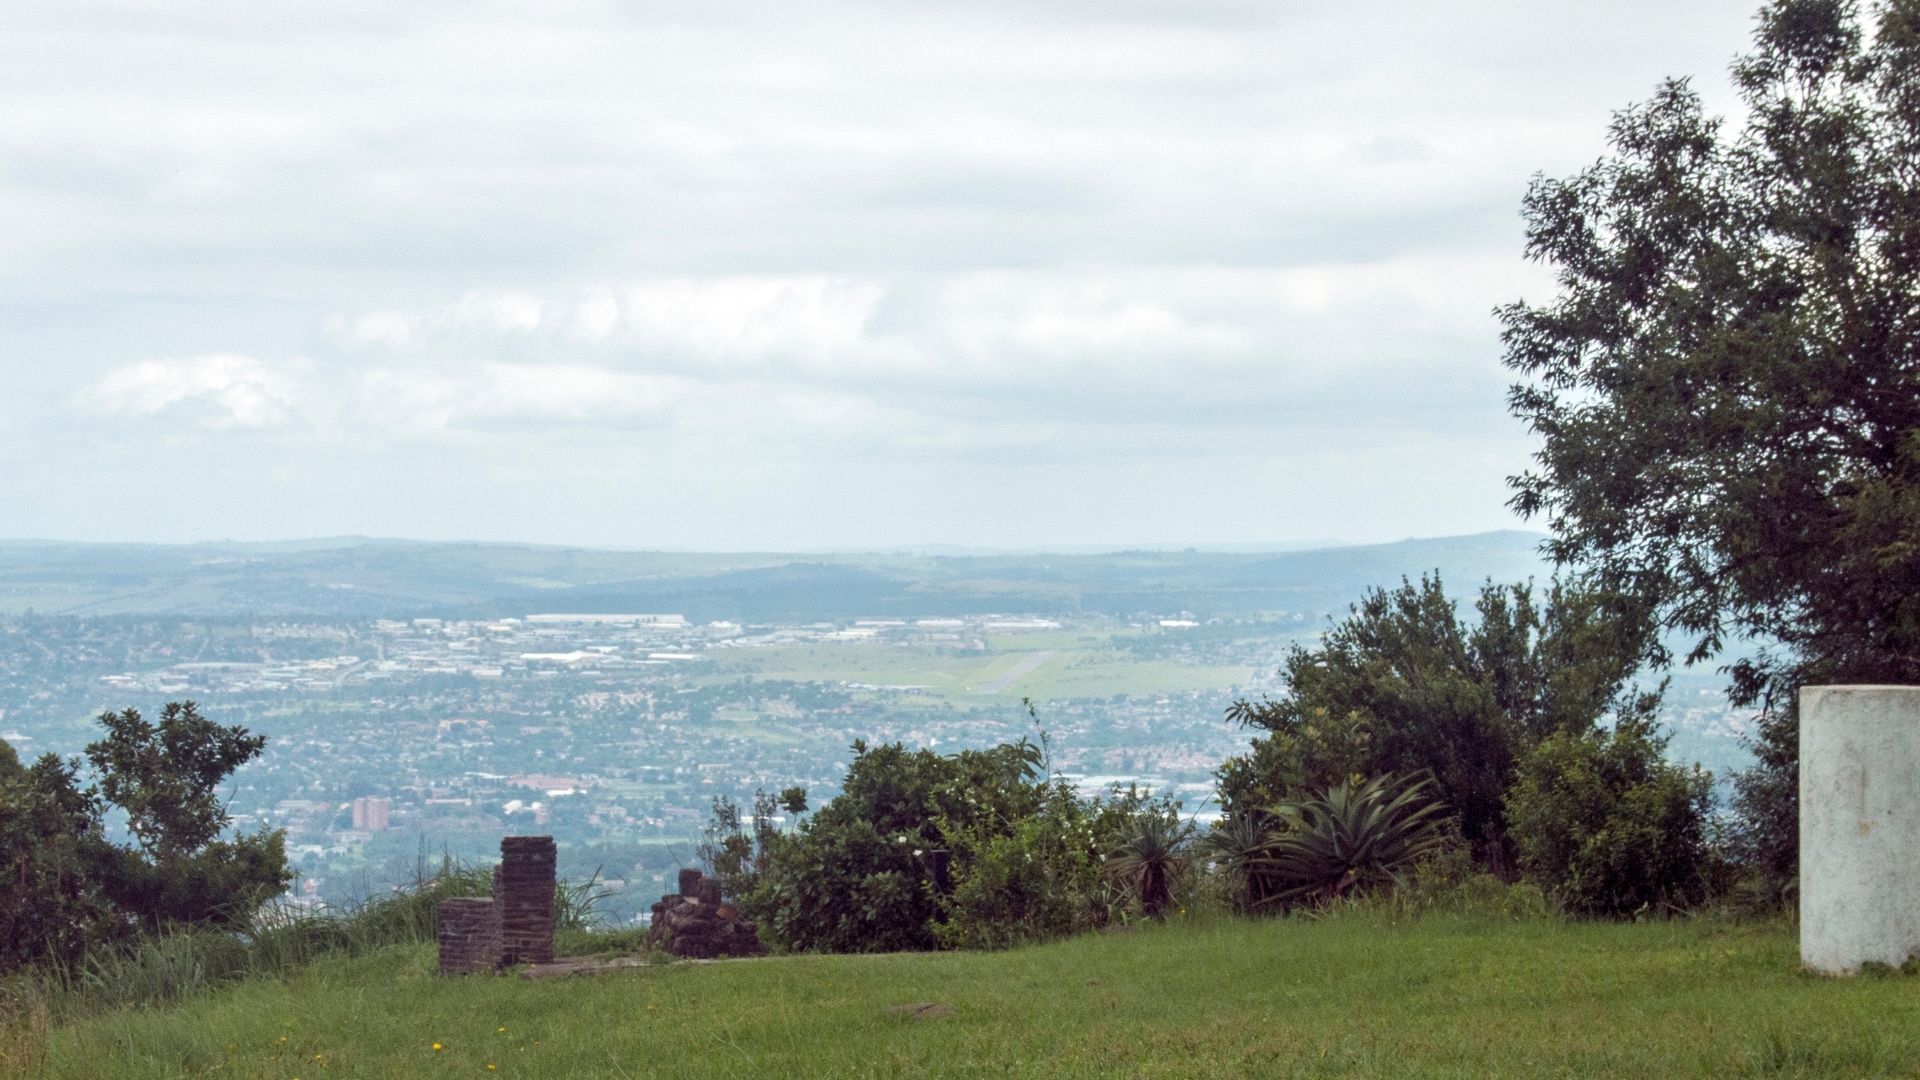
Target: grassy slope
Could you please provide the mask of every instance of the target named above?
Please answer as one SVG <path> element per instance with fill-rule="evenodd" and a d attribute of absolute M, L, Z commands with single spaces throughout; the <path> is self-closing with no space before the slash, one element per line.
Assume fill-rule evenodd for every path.
<path fill-rule="evenodd" d="M 1705 923 L 1618 925 L 1488 922 L 1437 917 L 1396 925 L 1369 916 L 1319 922 L 1201 923 L 1087 938 L 1006 953 L 792 958 L 707 965 L 678 964 L 616 976 L 543 983 L 503 978 L 435 979 L 427 949 L 412 948 L 317 968 L 289 982 L 250 985 L 171 1009 L 105 1015 L 56 1032 L 46 1077 L 221 1075 L 246 1077 L 1043 1076 L 1570 1076 L 1911 1075 L 1920 1064 L 1920 985 L 1905 979 L 1827 981 L 1798 973 L 1790 930 Z M 955 1018 L 916 1024 L 882 1013 L 888 1004 L 933 1000 L 952 1003 Z"/>

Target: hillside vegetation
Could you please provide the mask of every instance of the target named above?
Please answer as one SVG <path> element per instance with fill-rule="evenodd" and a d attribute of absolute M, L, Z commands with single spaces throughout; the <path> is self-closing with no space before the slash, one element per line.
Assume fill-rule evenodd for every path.
<path fill-rule="evenodd" d="M 1209 1076 L 1908 1076 L 1920 1062 L 1920 997 L 1907 977 L 1825 980 L 1798 972 L 1790 926 L 1701 920 L 1574 924 L 1552 919 L 1341 914 L 1319 919 L 1186 921 L 1002 952 L 791 957 L 706 964 L 682 962 L 595 977 L 533 982 L 511 977 L 437 978 L 428 947 L 408 947 L 318 964 L 287 980 L 250 982 L 169 1008 L 113 1011 L 25 1037 L 39 1047 L 29 1077 L 314 1077 Z M 919 1022 L 887 1012 L 889 1006 L 928 1002 L 952 1006 L 952 1016 Z"/>

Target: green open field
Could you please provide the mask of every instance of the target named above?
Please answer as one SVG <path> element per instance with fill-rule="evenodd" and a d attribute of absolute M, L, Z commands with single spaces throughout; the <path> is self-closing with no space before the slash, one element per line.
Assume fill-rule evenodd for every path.
<path fill-rule="evenodd" d="M 618 974 L 534 983 L 508 977 L 437 978 L 422 946 L 319 965 L 289 979 L 241 985 L 173 1007 L 112 1012 L 54 1029 L 30 1077 L 302 1077 L 1221 1077 L 1563 1077 L 1912 1076 L 1920 1067 L 1920 980 L 1898 977 L 1827 980 L 1800 973 L 1790 927 L 1709 921 L 1593 924 L 1434 916 L 1396 923 L 1378 915 L 1321 920 L 1197 921 L 998 953 L 796 957 L 706 964 L 680 962 Z M 924 1002 L 951 1005 L 951 1017 L 918 1023 L 887 1012 L 889 1006 Z"/>
<path fill-rule="evenodd" d="M 960 704 L 994 699 L 1100 697 L 1220 689 L 1247 685 L 1258 673 L 1251 667 L 1189 665 L 1167 660 L 1143 659 L 1108 648 L 1101 639 L 1081 639 L 1070 642 L 1007 641 L 985 652 L 950 651 L 927 647 L 845 643 L 796 645 L 737 650 L 711 655 L 718 663 L 713 679 L 726 681 L 747 673 L 757 678 L 802 681 L 867 683 L 878 686 L 922 688 L 929 695 Z"/>

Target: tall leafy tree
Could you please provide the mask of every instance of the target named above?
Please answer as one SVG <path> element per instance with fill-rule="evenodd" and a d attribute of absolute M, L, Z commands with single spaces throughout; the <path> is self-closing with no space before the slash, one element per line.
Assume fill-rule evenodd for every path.
<path fill-rule="evenodd" d="M 1549 301 L 1503 307 L 1505 363 L 1520 376 L 1510 408 L 1543 438 L 1533 469 L 1514 479 L 1513 507 L 1550 524 L 1552 556 L 1589 574 L 1602 589 L 1649 598 L 1664 629 L 1690 663 L 1756 644 L 1730 665 L 1735 704 L 1763 706 L 1761 769 L 1740 784 L 1755 852 L 1783 876 L 1793 864 L 1795 721 L 1790 690 L 1807 681 L 1920 682 L 1920 1 L 1890 0 L 1864 16 L 1852 0 L 1774 0 L 1759 11 L 1752 52 L 1733 67 L 1748 117 L 1728 132 L 1683 79 L 1665 82 L 1649 101 L 1618 113 L 1610 130 L 1611 154 L 1569 179 L 1537 178 L 1525 199 L 1529 256 L 1557 269 L 1558 291 Z M 1671 660 L 1659 638 L 1650 641 L 1651 660 Z"/>

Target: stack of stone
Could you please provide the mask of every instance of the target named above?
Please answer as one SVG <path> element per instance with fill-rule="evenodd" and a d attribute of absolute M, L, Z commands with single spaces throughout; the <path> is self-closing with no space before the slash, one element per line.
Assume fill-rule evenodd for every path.
<path fill-rule="evenodd" d="M 440 974 L 452 975 L 491 971 L 498 966 L 500 954 L 500 925 L 496 904 L 491 899 L 465 897 L 442 899 L 439 909 L 438 942 Z"/>
<path fill-rule="evenodd" d="M 665 896 L 653 906 L 649 945 L 676 956 L 707 959 L 723 957 L 762 955 L 765 951 L 751 922 L 745 919 L 736 908 L 723 902 L 718 882 L 706 877 L 698 869 L 682 869 L 679 873 L 679 893 Z"/>
<path fill-rule="evenodd" d="M 501 844 L 502 858 L 495 875 L 495 898 L 499 908 L 502 965 L 551 962 L 554 954 L 557 849 L 551 836 L 505 837 Z"/>

